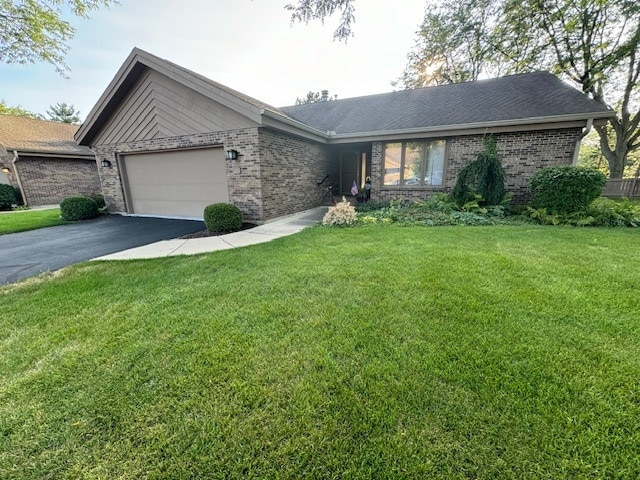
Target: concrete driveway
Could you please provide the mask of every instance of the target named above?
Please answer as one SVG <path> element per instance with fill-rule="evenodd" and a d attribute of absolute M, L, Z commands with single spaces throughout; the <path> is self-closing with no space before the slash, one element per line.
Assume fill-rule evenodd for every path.
<path fill-rule="evenodd" d="M 54 271 L 70 265 L 97 257 L 163 240 L 167 240 L 206 229 L 203 221 L 166 219 L 112 215 L 77 223 L 0 236 L 0 284 L 12 283 L 46 271 Z"/>

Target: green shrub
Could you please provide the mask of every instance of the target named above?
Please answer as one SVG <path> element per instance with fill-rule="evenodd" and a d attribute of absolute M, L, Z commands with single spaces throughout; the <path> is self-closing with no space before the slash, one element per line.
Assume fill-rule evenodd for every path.
<path fill-rule="evenodd" d="M 601 195 L 608 179 L 602 172 L 594 169 L 564 165 L 544 168 L 535 173 L 530 182 L 532 194 L 532 205 L 534 209 L 546 209 L 549 213 L 558 214 L 577 212 L 585 209 L 597 198 Z"/>
<path fill-rule="evenodd" d="M 528 216 L 537 223 L 544 225 L 598 226 L 605 227 L 640 227 L 640 203 L 627 200 L 616 201 L 604 198 L 599 198 L 594 201 L 585 209 L 568 213 L 549 213 L 546 208 L 541 208 L 535 209 L 528 206 Z"/>
<path fill-rule="evenodd" d="M 0 210 L 11 210 L 13 204 L 16 200 L 15 193 L 15 189 L 11 185 L 5 184 L 0 184 Z"/>
<path fill-rule="evenodd" d="M 101 194 L 92 194 L 88 196 L 93 199 L 96 203 L 99 210 L 105 208 L 106 206 L 105 200 L 103 195 Z"/>
<path fill-rule="evenodd" d="M 369 212 L 389 207 L 390 202 L 386 200 L 374 200 L 364 203 L 359 203 L 355 205 L 355 210 L 360 213 Z"/>
<path fill-rule="evenodd" d="M 460 171 L 455 185 L 451 193 L 451 197 L 459 207 L 475 200 L 477 195 L 480 195 L 479 205 L 485 206 L 501 204 L 505 198 L 506 192 L 504 176 L 504 170 L 497 156 L 496 139 L 492 136 L 485 138 L 485 149 L 477 155 L 476 159 Z"/>
<path fill-rule="evenodd" d="M 204 212 L 204 221 L 207 228 L 210 232 L 224 232 L 224 233 L 237 231 L 241 229 L 243 220 L 242 213 L 239 208 L 234 205 L 223 203 L 217 203 L 206 206 Z"/>
<path fill-rule="evenodd" d="M 24 201 L 22 195 L 22 191 L 21 193 L 20 189 L 14 187 L 15 203 L 18 206 L 24 206 Z"/>
<path fill-rule="evenodd" d="M 97 204 L 92 198 L 80 196 L 81 197 L 70 197 L 63 199 L 60 205 L 61 216 L 64 220 L 73 221 L 95 218 L 99 213 Z"/>
<path fill-rule="evenodd" d="M 598 198 L 590 204 L 586 211 L 594 220 L 594 224 L 599 226 L 616 227 L 620 226 L 629 227 L 640 227 L 640 202 L 634 202 L 627 199 L 616 201 L 605 198 Z"/>

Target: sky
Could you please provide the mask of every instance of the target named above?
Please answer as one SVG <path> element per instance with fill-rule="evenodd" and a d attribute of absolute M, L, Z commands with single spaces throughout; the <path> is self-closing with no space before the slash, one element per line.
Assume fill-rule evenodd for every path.
<path fill-rule="evenodd" d="M 401 75 L 424 14 L 425 0 L 401 0 L 394 2 L 379 0 L 356 0 L 354 36 L 346 43 L 333 40 L 333 33 L 339 21 L 338 15 L 324 23 L 291 24 L 290 15 L 283 7 L 294 0 L 120 0 L 120 4 L 92 13 L 89 20 L 69 18 L 77 31 L 65 60 L 71 71 L 70 78 L 62 78 L 50 64 L 12 65 L 0 64 L 0 98 L 11 106 L 18 106 L 43 115 L 55 103 L 67 103 L 79 110 L 81 119 L 85 118 L 133 48 L 137 47 L 164 58 L 259 100 L 277 107 L 291 105 L 311 91 L 329 90 L 330 95 L 345 98 L 393 91 L 391 83 Z"/>

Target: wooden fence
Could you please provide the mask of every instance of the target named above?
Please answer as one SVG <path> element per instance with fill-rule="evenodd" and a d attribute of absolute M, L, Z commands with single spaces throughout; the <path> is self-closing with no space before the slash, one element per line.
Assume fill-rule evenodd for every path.
<path fill-rule="evenodd" d="M 603 194 L 604 197 L 610 197 L 614 198 L 619 197 L 636 198 L 640 198 L 640 179 L 636 177 L 637 178 L 617 179 L 610 179 L 608 181 Z"/>

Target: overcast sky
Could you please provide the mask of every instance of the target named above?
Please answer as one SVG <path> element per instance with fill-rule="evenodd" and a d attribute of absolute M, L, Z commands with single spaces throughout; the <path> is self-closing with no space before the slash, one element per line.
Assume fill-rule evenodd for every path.
<path fill-rule="evenodd" d="M 328 90 L 342 98 L 393 91 L 391 82 L 401 75 L 424 13 L 425 0 L 400 0 L 392 3 L 381 0 L 356 0 L 355 36 L 346 43 L 333 41 L 332 35 L 339 18 L 332 18 L 324 24 L 290 25 L 290 13 L 283 9 L 288 0 L 120 0 L 120 6 L 94 12 L 90 20 L 71 19 L 77 32 L 65 61 L 71 69 L 71 78 L 63 79 L 48 63 L 24 66 L 0 64 L 0 97 L 10 106 L 19 105 L 31 111 L 44 114 L 50 105 L 60 102 L 74 105 L 84 119 L 128 55 L 133 47 L 138 47 L 187 68 L 234 89 L 277 107 L 294 104 L 297 97 L 304 97 L 308 91 Z"/>

